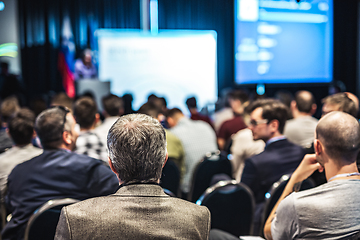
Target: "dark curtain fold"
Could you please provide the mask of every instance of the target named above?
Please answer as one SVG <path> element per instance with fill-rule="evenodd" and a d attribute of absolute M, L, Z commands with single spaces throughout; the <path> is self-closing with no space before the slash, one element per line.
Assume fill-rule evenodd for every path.
<path fill-rule="evenodd" d="M 63 19 L 67 14 L 70 18 L 77 52 L 78 56 L 82 50 L 90 46 L 88 24 L 90 20 L 96 23 L 97 28 L 140 28 L 140 20 L 139 1 L 133 0 L 56 0 L 49 1 L 44 0 L 19 0 L 20 32 L 20 36 L 22 60 L 23 78 L 29 97 L 53 91 L 57 92 L 62 90 L 62 83 L 60 74 L 57 69 L 58 52 L 61 44 L 61 32 Z"/>
<path fill-rule="evenodd" d="M 233 54 L 234 50 L 234 0 L 158 0 L 159 12 L 159 29 L 185 29 L 208 30 L 215 30 L 217 33 L 217 44 L 218 66 L 218 88 L 220 92 L 222 88 L 233 87 L 234 58 Z"/>

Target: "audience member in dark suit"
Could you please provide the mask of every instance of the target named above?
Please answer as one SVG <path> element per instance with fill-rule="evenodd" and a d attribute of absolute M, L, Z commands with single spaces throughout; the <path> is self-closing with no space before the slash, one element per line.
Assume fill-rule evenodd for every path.
<path fill-rule="evenodd" d="M 267 99 L 255 101 L 251 107 L 251 120 L 249 128 L 252 129 L 254 140 L 261 139 L 266 143 L 265 150 L 261 153 L 250 158 L 245 161 L 245 165 L 241 181 L 250 187 L 253 192 L 257 206 L 255 217 L 255 225 L 260 219 L 262 204 L 265 199 L 265 194 L 271 187 L 273 183 L 280 179 L 283 174 L 292 173 L 300 163 L 305 153 L 301 147 L 290 142 L 284 137 L 283 132 L 288 112 L 287 107 L 277 100 Z"/>
<path fill-rule="evenodd" d="M 68 110 L 62 107 L 56 107 L 43 112 L 36 118 L 35 129 L 44 149 L 44 153 L 16 166 L 8 177 L 8 190 L 5 200 L 7 207 L 12 214 L 12 218 L 2 231 L 2 239 L 22 239 L 27 221 L 36 209 L 49 200 L 59 198 L 73 198 L 82 200 L 93 197 L 112 194 L 118 189 L 119 184 L 115 174 L 99 160 L 94 159 L 84 155 L 80 155 L 71 152 L 74 148 L 78 134 L 75 130 L 75 120 L 72 115 Z"/>
<path fill-rule="evenodd" d="M 166 195 L 158 184 L 164 164 L 167 158 L 165 130 L 157 120 L 144 114 L 133 114 L 120 117 L 108 132 L 109 166 L 117 174 L 121 187 L 114 195 L 90 199 L 67 207 L 63 208 L 57 228 L 55 239 L 159 239 L 207 239 L 210 227 L 210 214 L 207 208 L 176 198 Z"/>

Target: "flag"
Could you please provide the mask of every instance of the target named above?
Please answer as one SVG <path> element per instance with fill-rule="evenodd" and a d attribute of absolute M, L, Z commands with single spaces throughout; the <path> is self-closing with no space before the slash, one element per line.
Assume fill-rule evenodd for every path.
<path fill-rule="evenodd" d="M 61 41 L 61 45 L 58 57 L 58 69 L 62 76 L 62 80 L 63 86 L 65 91 L 69 97 L 73 98 L 75 97 L 74 74 L 73 75 L 74 69 L 75 46 L 73 36 L 71 28 L 71 24 L 69 16 L 65 16 L 63 20 L 62 33 Z"/>

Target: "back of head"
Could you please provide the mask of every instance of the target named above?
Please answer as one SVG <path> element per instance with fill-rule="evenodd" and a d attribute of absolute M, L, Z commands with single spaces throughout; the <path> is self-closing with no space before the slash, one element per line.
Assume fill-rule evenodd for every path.
<path fill-rule="evenodd" d="M 359 123 L 355 117 L 343 112 L 335 111 L 328 114 L 321 118 L 316 128 L 316 138 L 320 140 L 323 144 L 325 146 L 325 150 L 329 155 L 335 159 L 339 159 L 345 162 L 354 162 L 356 158 L 360 145 L 360 130 Z"/>
<path fill-rule="evenodd" d="M 272 120 L 276 120 L 279 122 L 279 126 L 278 130 L 282 135 L 284 128 L 285 124 L 288 118 L 288 107 L 278 100 L 272 99 L 261 99 L 253 102 L 249 108 L 250 112 L 254 111 L 257 108 L 262 108 L 262 117 L 263 119 L 267 119 L 269 124 Z"/>
<path fill-rule="evenodd" d="M 197 102 L 195 97 L 191 97 L 186 100 L 186 104 L 189 109 L 193 108 L 197 108 Z"/>
<path fill-rule="evenodd" d="M 349 114 L 355 117 L 357 117 L 357 108 L 355 103 L 348 97 L 346 93 L 339 93 L 335 94 L 325 97 L 322 101 L 324 105 L 326 104 L 336 106 L 336 111 L 341 111 Z"/>
<path fill-rule="evenodd" d="M 1 113 L 2 121 L 5 123 L 9 121 L 9 120 L 20 108 L 18 101 L 16 97 L 8 97 L 2 102 L 1 107 Z"/>
<path fill-rule="evenodd" d="M 96 102 L 91 98 L 89 97 L 82 97 L 75 102 L 74 107 L 74 116 L 77 122 L 80 126 L 80 127 L 85 129 L 89 129 L 92 127 L 95 122 L 97 110 Z"/>
<path fill-rule="evenodd" d="M 307 91 L 298 91 L 295 96 L 295 99 L 296 105 L 299 111 L 305 113 L 311 113 L 313 109 L 313 105 L 315 104 L 315 100 L 313 95 L 311 92 Z"/>
<path fill-rule="evenodd" d="M 50 105 L 53 106 L 61 106 L 66 107 L 71 110 L 73 106 L 73 99 L 71 99 L 66 93 L 62 92 L 61 92 L 57 94 L 53 97 L 53 98 Z"/>
<path fill-rule="evenodd" d="M 155 104 L 151 102 L 148 102 L 144 104 L 139 108 L 138 113 L 145 114 L 150 116 L 156 119 L 157 119 L 161 111 Z"/>
<path fill-rule="evenodd" d="M 240 100 L 242 104 L 243 103 L 247 102 L 249 100 L 249 96 L 248 95 L 245 91 L 239 89 L 235 90 L 234 90 L 229 93 L 228 96 L 229 99 L 238 100 Z"/>
<path fill-rule="evenodd" d="M 24 108 L 22 108 L 9 120 L 8 125 L 9 133 L 13 141 L 16 145 L 25 145 L 31 143 L 32 138 L 34 130 L 35 115 L 31 110 Z"/>
<path fill-rule="evenodd" d="M 166 117 L 169 118 L 169 117 L 172 118 L 177 118 L 177 116 L 182 115 L 183 115 L 182 111 L 178 108 L 171 108 L 173 109 L 169 109 L 166 114 Z"/>
<path fill-rule="evenodd" d="M 163 165 L 166 157 L 166 141 L 165 130 L 157 120 L 149 116 L 142 114 L 129 114 L 119 118 L 109 130 L 107 141 L 109 152 L 109 157 L 119 177 L 124 183 L 139 182 L 156 182 L 160 179 Z"/>
<path fill-rule="evenodd" d="M 123 102 L 121 98 L 115 95 L 111 94 L 108 95 L 102 98 L 103 109 L 104 109 L 106 113 L 110 116 L 120 116 L 121 112 L 121 111 L 123 108 Z"/>
<path fill-rule="evenodd" d="M 46 110 L 39 114 L 40 115 L 36 118 L 35 125 L 35 130 L 39 138 L 44 149 L 54 149 L 59 147 L 62 143 L 62 135 L 64 131 L 71 131 L 72 121 L 67 117 L 68 109 L 61 107 L 55 107 Z"/>

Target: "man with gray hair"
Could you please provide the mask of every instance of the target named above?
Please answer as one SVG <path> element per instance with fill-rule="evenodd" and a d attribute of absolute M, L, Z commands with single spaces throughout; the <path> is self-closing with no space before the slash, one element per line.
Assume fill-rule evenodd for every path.
<path fill-rule="evenodd" d="M 112 194 L 118 189 L 118 182 L 115 174 L 99 160 L 83 155 L 77 154 L 73 152 L 78 134 L 75 129 L 75 119 L 68 109 L 60 106 L 43 111 L 37 118 L 35 124 L 35 129 L 44 150 L 42 154 L 16 166 L 10 174 L 8 178 L 8 190 L 5 198 L 5 202 L 12 215 L 11 219 L 6 225 L 2 232 L 2 239 L 22 239 L 24 236 L 24 231 L 28 220 L 35 210 L 48 201 L 53 199 L 66 198 L 71 198 L 83 200 L 88 198 Z"/>
<path fill-rule="evenodd" d="M 314 144 L 315 154 L 306 155 L 299 166 L 292 175 L 281 196 L 274 208 L 267 221 L 264 229 L 264 233 L 267 239 L 359 239 L 360 235 L 360 213 L 358 200 L 360 197 L 360 175 L 356 163 L 356 157 L 359 151 L 360 143 L 360 131 L 359 122 L 352 116 L 343 112 L 334 111 L 329 113 L 320 120 L 316 128 L 316 134 Z M 315 188 L 304 191 L 293 193 L 292 192 L 297 189 L 300 183 L 311 175 L 316 170 L 325 171 L 327 183 Z"/>
<path fill-rule="evenodd" d="M 157 120 L 144 114 L 131 114 L 119 118 L 110 129 L 108 135 L 109 165 L 118 178 L 121 185 L 120 189 L 114 194 L 106 197 L 94 198 L 63 208 L 57 228 L 55 239 L 142 239 L 207 239 L 210 226 L 210 214 L 207 208 L 176 198 L 166 195 L 158 184 L 160 179 L 163 167 L 167 159 L 165 130 Z"/>

